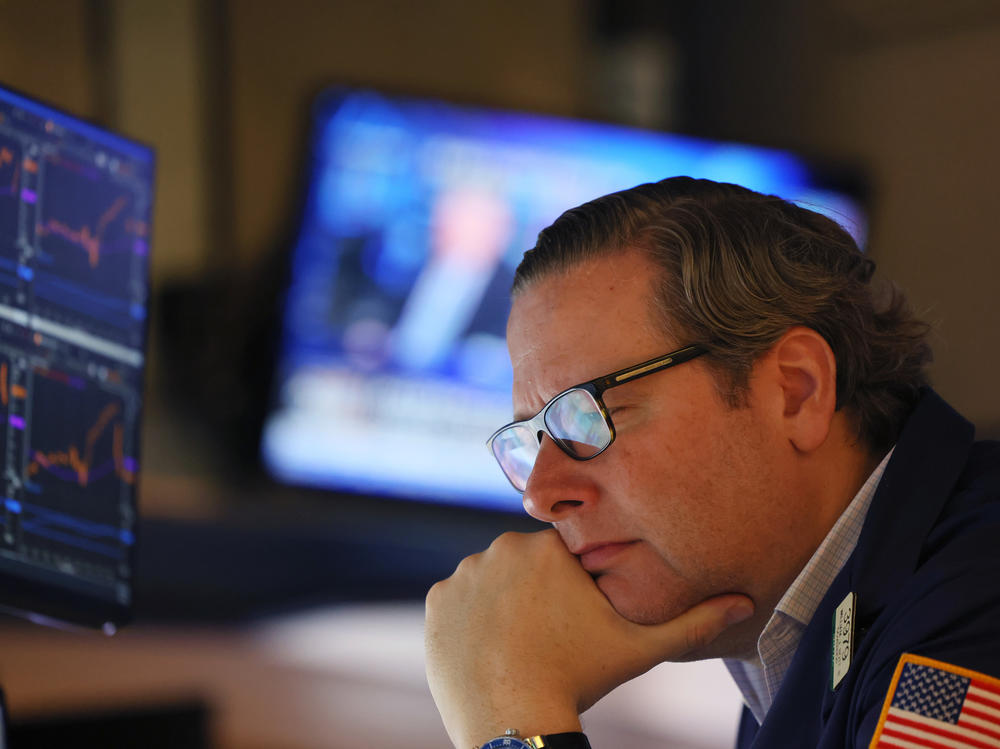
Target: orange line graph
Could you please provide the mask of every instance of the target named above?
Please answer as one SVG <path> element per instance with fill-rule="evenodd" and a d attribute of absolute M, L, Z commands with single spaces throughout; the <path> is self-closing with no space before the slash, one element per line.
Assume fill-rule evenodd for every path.
<path fill-rule="evenodd" d="M 136 217 L 131 217 L 126 220 L 125 228 L 127 232 L 139 237 L 144 237 L 148 235 L 148 223 Z"/>
<path fill-rule="evenodd" d="M 104 232 L 109 224 L 117 218 L 127 204 L 127 197 L 122 195 L 100 217 L 93 232 L 86 224 L 79 229 L 74 229 L 66 224 L 55 219 L 50 219 L 45 226 L 41 228 L 43 232 L 58 235 L 70 242 L 81 246 L 87 254 L 90 267 L 96 268 L 100 260 L 101 244 Z"/>
<path fill-rule="evenodd" d="M 8 366 L 6 362 L 0 363 L 0 402 L 6 407 L 9 401 L 8 384 Z"/>
<path fill-rule="evenodd" d="M 41 468 L 67 467 L 74 473 L 79 486 L 84 487 L 88 485 L 93 464 L 96 443 L 118 414 L 120 408 L 117 403 L 110 403 L 101 411 L 95 424 L 87 431 L 82 455 L 77 445 L 70 445 L 67 450 L 44 453 L 36 450 L 31 461 L 26 470 L 29 476 L 35 476 Z M 126 469 L 123 445 L 124 440 L 122 423 L 113 424 L 112 449 L 116 475 L 130 485 L 134 480 L 134 472 Z"/>
<path fill-rule="evenodd" d="M 126 196 L 121 196 L 108 208 L 98 221 L 96 232 L 97 236 L 102 236 L 107 225 L 117 217 L 125 207 L 127 200 Z"/>

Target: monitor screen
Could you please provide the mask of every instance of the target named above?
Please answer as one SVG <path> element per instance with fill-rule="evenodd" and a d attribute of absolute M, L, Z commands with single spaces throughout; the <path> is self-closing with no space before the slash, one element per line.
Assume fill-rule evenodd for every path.
<path fill-rule="evenodd" d="M 128 617 L 131 603 L 139 433 L 148 294 L 148 255 L 155 158 L 151 149 L 7 89 L 0 90 L 0 443 L 3 496 L 0 523 L 0 606 L 8 610 L 93 626 L 115 627 Z"/>
<path fill-rule="evenodd" d="M 712 178 L 792 199 L 835 217 L 863 243 L 864 217 L 858 196 L 833 188 L 801 158 L 786 152 L 594 123 L 389 96 L 362 90 L 331 90 L 314 105 L 304 200 L 291 260 L 273 399 L 262 435 L 262 457 L 269 472 L 280 481 L 364 494 L 515 511 L 522 505 L 484 445 L 488 436 L 511 418 L 511 373 L 504 338 L 513 270 L 538 233 L 565 210 L 600 195 L 674 175 Z"/>

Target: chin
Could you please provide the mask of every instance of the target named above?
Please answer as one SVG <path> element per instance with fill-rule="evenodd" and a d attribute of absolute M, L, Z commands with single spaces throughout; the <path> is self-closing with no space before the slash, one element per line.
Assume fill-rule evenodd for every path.
<path fill-rule="evenodd" d="M 680 593 L 657 590 L 657 586 L 638 584 L 634 581 L 621 575 L 610 573 L 597 576 L 595 583 L 619 614 L 624 618 L 636 624 L 650 625 L 663 623 L 679 615 L 696 603 L 689 593 L 685 595 Z"/>
<path fill-rule="evenodd" d="M 595 583 L 619 614 L 624 618 L 636 624 L 647 625 L 662 624 L 675 618 L 705 598 L 689 590 L 678 590 L 662 583 L 658 585 L 649 580 L 639 585 L 633 578 L 611 573 L 596 577 Z M 691 661 L 722 657 L 751 658 L 756 656 L 756 643 L 766 618 L 763 622 L 755 617 L 726 631 L 705 647 L 669 660 L 680 661 Z"/>

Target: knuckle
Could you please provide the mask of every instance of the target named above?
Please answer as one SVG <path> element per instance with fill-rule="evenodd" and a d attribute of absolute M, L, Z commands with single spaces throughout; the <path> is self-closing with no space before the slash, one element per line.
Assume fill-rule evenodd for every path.
<path fill-rule="evenodd" d="M 439 581 L 431 586 L 428 590 L 425 597 L 425 607 L 429 609 L 433 608 L 439 600 L 442 597 L 446 581 Z"/>
<path fill-rule="evenodd" d="M 453 577 L 469 574 L 471 570 L 475 567 L 480 554 L 473 554 L 462 559 L 457 566 L 452 576 Z"/>
<path fill-rule="evenodd" d="M 511 550 L 520 545 L 523 534 L 508 531 L 495 538 L 491 544 L 489 549 L 503 552 Z"/>

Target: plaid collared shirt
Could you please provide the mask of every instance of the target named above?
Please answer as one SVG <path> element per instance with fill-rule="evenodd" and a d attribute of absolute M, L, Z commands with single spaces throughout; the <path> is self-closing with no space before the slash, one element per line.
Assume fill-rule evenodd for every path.
<path fill-rule="evenodd" d="M 784 678 L 803 634 L 826 592 L 856 547 L 872 498 L 892 453 L 891 449 L 866 481 L 781 599 L 759 638 L 756 660 L 723 659 L 725 664 L 757 722 L 762 723 Z"/>

